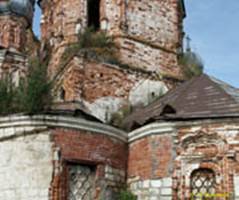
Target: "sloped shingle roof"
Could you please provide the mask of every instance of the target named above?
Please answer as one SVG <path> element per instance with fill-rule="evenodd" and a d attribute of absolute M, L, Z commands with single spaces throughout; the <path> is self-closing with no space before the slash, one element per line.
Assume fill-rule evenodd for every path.
<path fill-rule="evenodd" d="M 162 119 L 181 119 L 204 118 L 227 117 L 232 117 L 239 116 L 239 89 L 233 87 L 217 79 L 204 74 L 194 78 L 184 83 L 178 87 L 170 91 L 165 95 L 161 98 L 150 105 L 135 112 L 126 119 L 124 124 L 129 128 L 132 128 L 135 124 L 142 125 L 150 121 Z"/>

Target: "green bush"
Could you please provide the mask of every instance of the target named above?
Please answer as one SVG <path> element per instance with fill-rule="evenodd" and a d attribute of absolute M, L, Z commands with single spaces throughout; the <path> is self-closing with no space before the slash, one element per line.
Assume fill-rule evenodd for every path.
<path fill-rule="evenodd" d="M 47 80 L 47 69 L 45 65 L 40 64 L 40 62 L 36 59 L 30 63 L 30 65 L 27 76 L 20 81 L 18 86 L 14 85 L 9 75 L 5 77 L 0 80 L 0 114 L 3 115 L 12 114 L 20 112 L 25 112 L 31 114 L 37 113 L 44 110 L 45 107 L 51 103 L 50 84 Z"/>
<path fill-rule="evenodd" d="M 119 200 L 137 200 L 137 197 L 130 192 L 131 191 L 125 190 L 123 191 L 121 191 L 119 195 Z"/>
<path fill-rule="evenodd" d="M 36 59 L 32 61 L 31 60 L 28 73 L 26 78 L 21 80 L 18 88 L 17 89 L 17 94 L 20 102 L 19 102 L 21 106 L 21 110 L 28 113 L 36 113 L 42 111 L 46 106 L 50 105 L 51 101 L 51 94 L 50 96 L 51 84 L 48 82 L 47 77 L 47 66 L 43 64 L 40 63 L 38 59 Z"/>
<path fill-rule="evenodd" d="M 3 77 L 0 81 L 0 114 L 4 114 L 3 115 L 12 113 L 16 110 L 17 110 L 16 94 L 16 90 L 13 85 L 12 82 L 12 81 L 9 76 L 5 76 L 7 77 Z"/>
<path fill-rule="evenodd" d="M 182 67 L 183 72 L 186 78 L 192 78 L 192 77 L 201 75 L 203 73 L 204 67 L 203 63 L 201 59 L 196 53 L 189 51 L 182 54 L 179 59 L 179 62 Z"/>

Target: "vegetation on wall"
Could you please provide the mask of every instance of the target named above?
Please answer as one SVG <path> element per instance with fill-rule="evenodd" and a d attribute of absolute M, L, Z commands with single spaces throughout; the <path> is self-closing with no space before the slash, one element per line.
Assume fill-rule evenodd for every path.
<path fill-rule="evenodd" d="M 43 64 L 40 63 L 38 59 L 36 59 L 30 62 L 30 64 L 28 74 L 26 78 L 21 80 L 20 83 L 19 87 L 17 88 L 19 92 L 18 92 L 20 104 L 22 107 L 23 112 L 34 113 L 44 110 L 46 106 L 50 105 L 51 101 L 50 89 L 51 84 L 48 82 L 47 77 L 47 66 Z"/>
<path fill-rule="evenodd" d="M 131 193 L 131 192 L 127 190 L 124 190 L 120 192 L 119 196 L 119 200 L 137 200 L 137 197 Z"/>
<path fill-rule="evenodd" d="M 195 53 L 191 51 L 187 51 L 182 54 L 179 59 L 179 63 L 182 67 L 183 72 L 185 77 L 187 78 L 191 78 L 195 76 L 198 76 L 202 74 L 204 69 L 204 65 L 200 56 Z"/>
<path fill-rule="evenodd" d="M 43 111 L 46 106 L 50 105 L 51 102 L 50 87 L 51 84 L 47 81 L 47 70 L 46 66 L 42 64 L 36 59 L 30 62 L 29 70 L 25 78 L 22 78 L 19 82 L 18 86 L 15 86 L 9 75 L 4 77 L 0 81 L 0 114 L 3 115 L 11 114 L 21 112 L 25 112 L 31 114 L 37 113 Z"/>
<path fill-rule="evenodd" d="M 128 116 L 132 111 L 132 109 L 133 109 L 131 104 L 129 102 L 128 104 L 121 106 L 117 112 L 112 113 L 110 121 L 110 124 L 117 127 L 122 127 L 123 123 L 123 121 L 127 115 Z"/>
<path fill-rule="evenodd" d="M 7 76 L 1 79 L 0 80 L 0 114 L 7 114 L 15 112 L 18 108 L 18 106 L 16 100 L 16 90 L 13 85 L 11 80 L 10 77 Z"/>
<path fill-rule="evenodd" d="M 93 28 L 87 28 L 84 32 L 79 34 L 78 36 L 79 38 L 78 42 L 71 45 L 67 48 L 66 49 L 63 55 L 62 60 L 63 64 L 70 58 L 75 55 L 79 53 L 82 53 L 86 58 L 90 59 L 94 59 L 98 61 L 112 63 L 117 62 L 116 49 L 115 45 L 112 38 L 106 35 L 105 31 L 101 31 L 95 32 Z"/>

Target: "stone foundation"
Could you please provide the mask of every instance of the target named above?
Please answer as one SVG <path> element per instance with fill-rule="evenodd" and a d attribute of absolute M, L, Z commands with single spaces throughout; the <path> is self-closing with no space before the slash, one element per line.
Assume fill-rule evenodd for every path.
<path fill-rule="evenodd" d="M 134 194 L 137 196 L 138 200 L 159 200 L 157 199 L 164 200 L 171 200 L 172 198 L 172 178 L 164 178 L 160 179 L 156 179 L 146 180 L 141 181 L 136 179 L 129 179 L 128 181 L 129 187 L 133 194 Z"/>

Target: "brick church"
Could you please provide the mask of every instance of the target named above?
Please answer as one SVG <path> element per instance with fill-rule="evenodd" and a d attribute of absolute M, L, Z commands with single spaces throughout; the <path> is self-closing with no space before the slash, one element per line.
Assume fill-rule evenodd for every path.
<path fill-rule="evenodd" d="M 8 73 L 16 85 L 28 70 L 30 57 L 39 55 L 40 50 L 42 59 L 48 59 L 48 77 L 54 84 L 52 91 L 54 98 L 50 112 L 40 113 L 35 115 L 19 114 L 0 117 L 0 200 L 119 200 L 118 193 L 126 187 L 139 200 L 178 200 L 201 199 L 239 199 L 239 90 L 217 79 L 205 74 L 186 80 L 178 58 L 183 49 L 183 20 L 186 16 L 184 0 L 38 0 L 0 0 L 0 75 Z M 83 33 L 92 26 L 95 33 L 104 33 L 111 38 L 116 47 L 117 61 L 110 59 L 100 59 L 85 48 L 71 54 L 67 54 L 70 48 L 80 40 L 84 42 Z M 41 38 L 38 42 L 32 31 L 32 25 L 35 2 L 39 5 L 42 11 L 41 26 Z"/>

